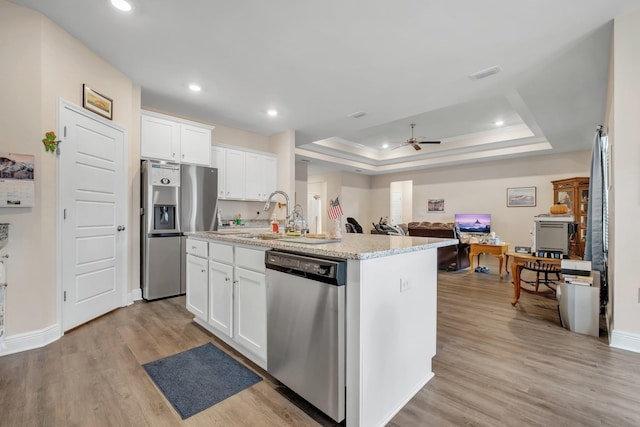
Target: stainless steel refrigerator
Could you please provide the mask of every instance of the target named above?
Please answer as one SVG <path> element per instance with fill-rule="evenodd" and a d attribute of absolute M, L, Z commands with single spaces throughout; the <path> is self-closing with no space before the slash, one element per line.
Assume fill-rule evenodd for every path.
<path fill-rule="evenodd" d="M 199 231 L 209 231 L 218 230 L 217 215 L 218 170 L 214 168 L 183 164 L 181 166 L 180 211 L 181 229 L 183 233 Z M 188 236 L 182 235 L 181 240 L 181 276 L 180 287 L 181 293 L 186 293 L 186 240 Z"/>
<path fill-rule="evenodd" d="M 180 224 L 180 165 L 161 161 L 145 160 L 141 164 L 141 285 L 143 299 L 150 300 L 178 295 L 181 293 L 180 283 L 181 279 L 181 238 L 182 234 Z"/>
<path fill-rule="evenodd" d="M 192 165 L 184 165 L 152 160 L 143 160 L 141 166 L 142 197 L 141 204 L 141 283 L 143 299 L 150 300 L 186 294 L 186 237 L 183 233 L 197 231 L 217 230 L 217 169 Z"/>

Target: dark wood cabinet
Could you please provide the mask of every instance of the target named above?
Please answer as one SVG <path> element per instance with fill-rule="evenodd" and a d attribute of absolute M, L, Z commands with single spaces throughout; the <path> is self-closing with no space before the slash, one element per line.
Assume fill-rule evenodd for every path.
<path fill-rule="evenodd" d="M 589 196 L 589 177 L 576 177 L 552 181 L 554 192 L 554 204 L 565 204 L 569 208 L 569 212 L 573 214 L 575 221 L 578 225 L 576 237 L 572 243 L 571 250 L 571 255 L 582 258 L 584 254 L 585 241 L 586 237 L 587 219 Z"/>

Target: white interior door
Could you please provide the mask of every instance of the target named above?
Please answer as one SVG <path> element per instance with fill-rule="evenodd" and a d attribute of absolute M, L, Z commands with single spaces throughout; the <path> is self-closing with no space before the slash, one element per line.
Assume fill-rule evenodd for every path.
<path fill-rule="evenodd" d="M 126 304 L 125 262 L 126 258 L 126 193 L 124 145 L 125 134 L 123 130 L 70 105 L 61 102 L 60 111 L 60 128 L 63 132 L 63 141 L 60 145 L 60 205 L 63 210 L 61 242 L 62 288 L 62 320 L 63 332 Z"/>

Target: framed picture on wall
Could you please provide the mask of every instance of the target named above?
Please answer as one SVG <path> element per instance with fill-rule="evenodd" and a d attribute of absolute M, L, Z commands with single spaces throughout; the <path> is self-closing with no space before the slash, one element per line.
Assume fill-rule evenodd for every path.
<path fill-rule="evenodd" d="M 113 113 L 113 100 L 97 92 L 89 87 L 85 84 L 83 84 L 83 107 L 104 117 L 112 121 Z"/>
<path fill-rule="evenodd" d="M 445 200 L 443 199 L 428 199 L 427 204 L 427 212 L 444 212 L 445 210 Z"/>
<path fill-rule="evenodd" d="M 516 188 L 507 188 L 507 207 L 536 207 L 536 187 L 518 187 Z"/>

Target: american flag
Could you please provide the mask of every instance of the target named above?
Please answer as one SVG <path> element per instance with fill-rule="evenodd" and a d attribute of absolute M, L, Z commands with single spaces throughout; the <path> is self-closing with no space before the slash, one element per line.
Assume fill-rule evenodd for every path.
<path fill-rule="evenodd" d="M 335 219 L 340 217 L 343 216 L 343 212 L 339 202 L 338 197 L 336 197 L 336 199 L 330 201 L 328 211 L 328 217 L 331 219 Z"/>

